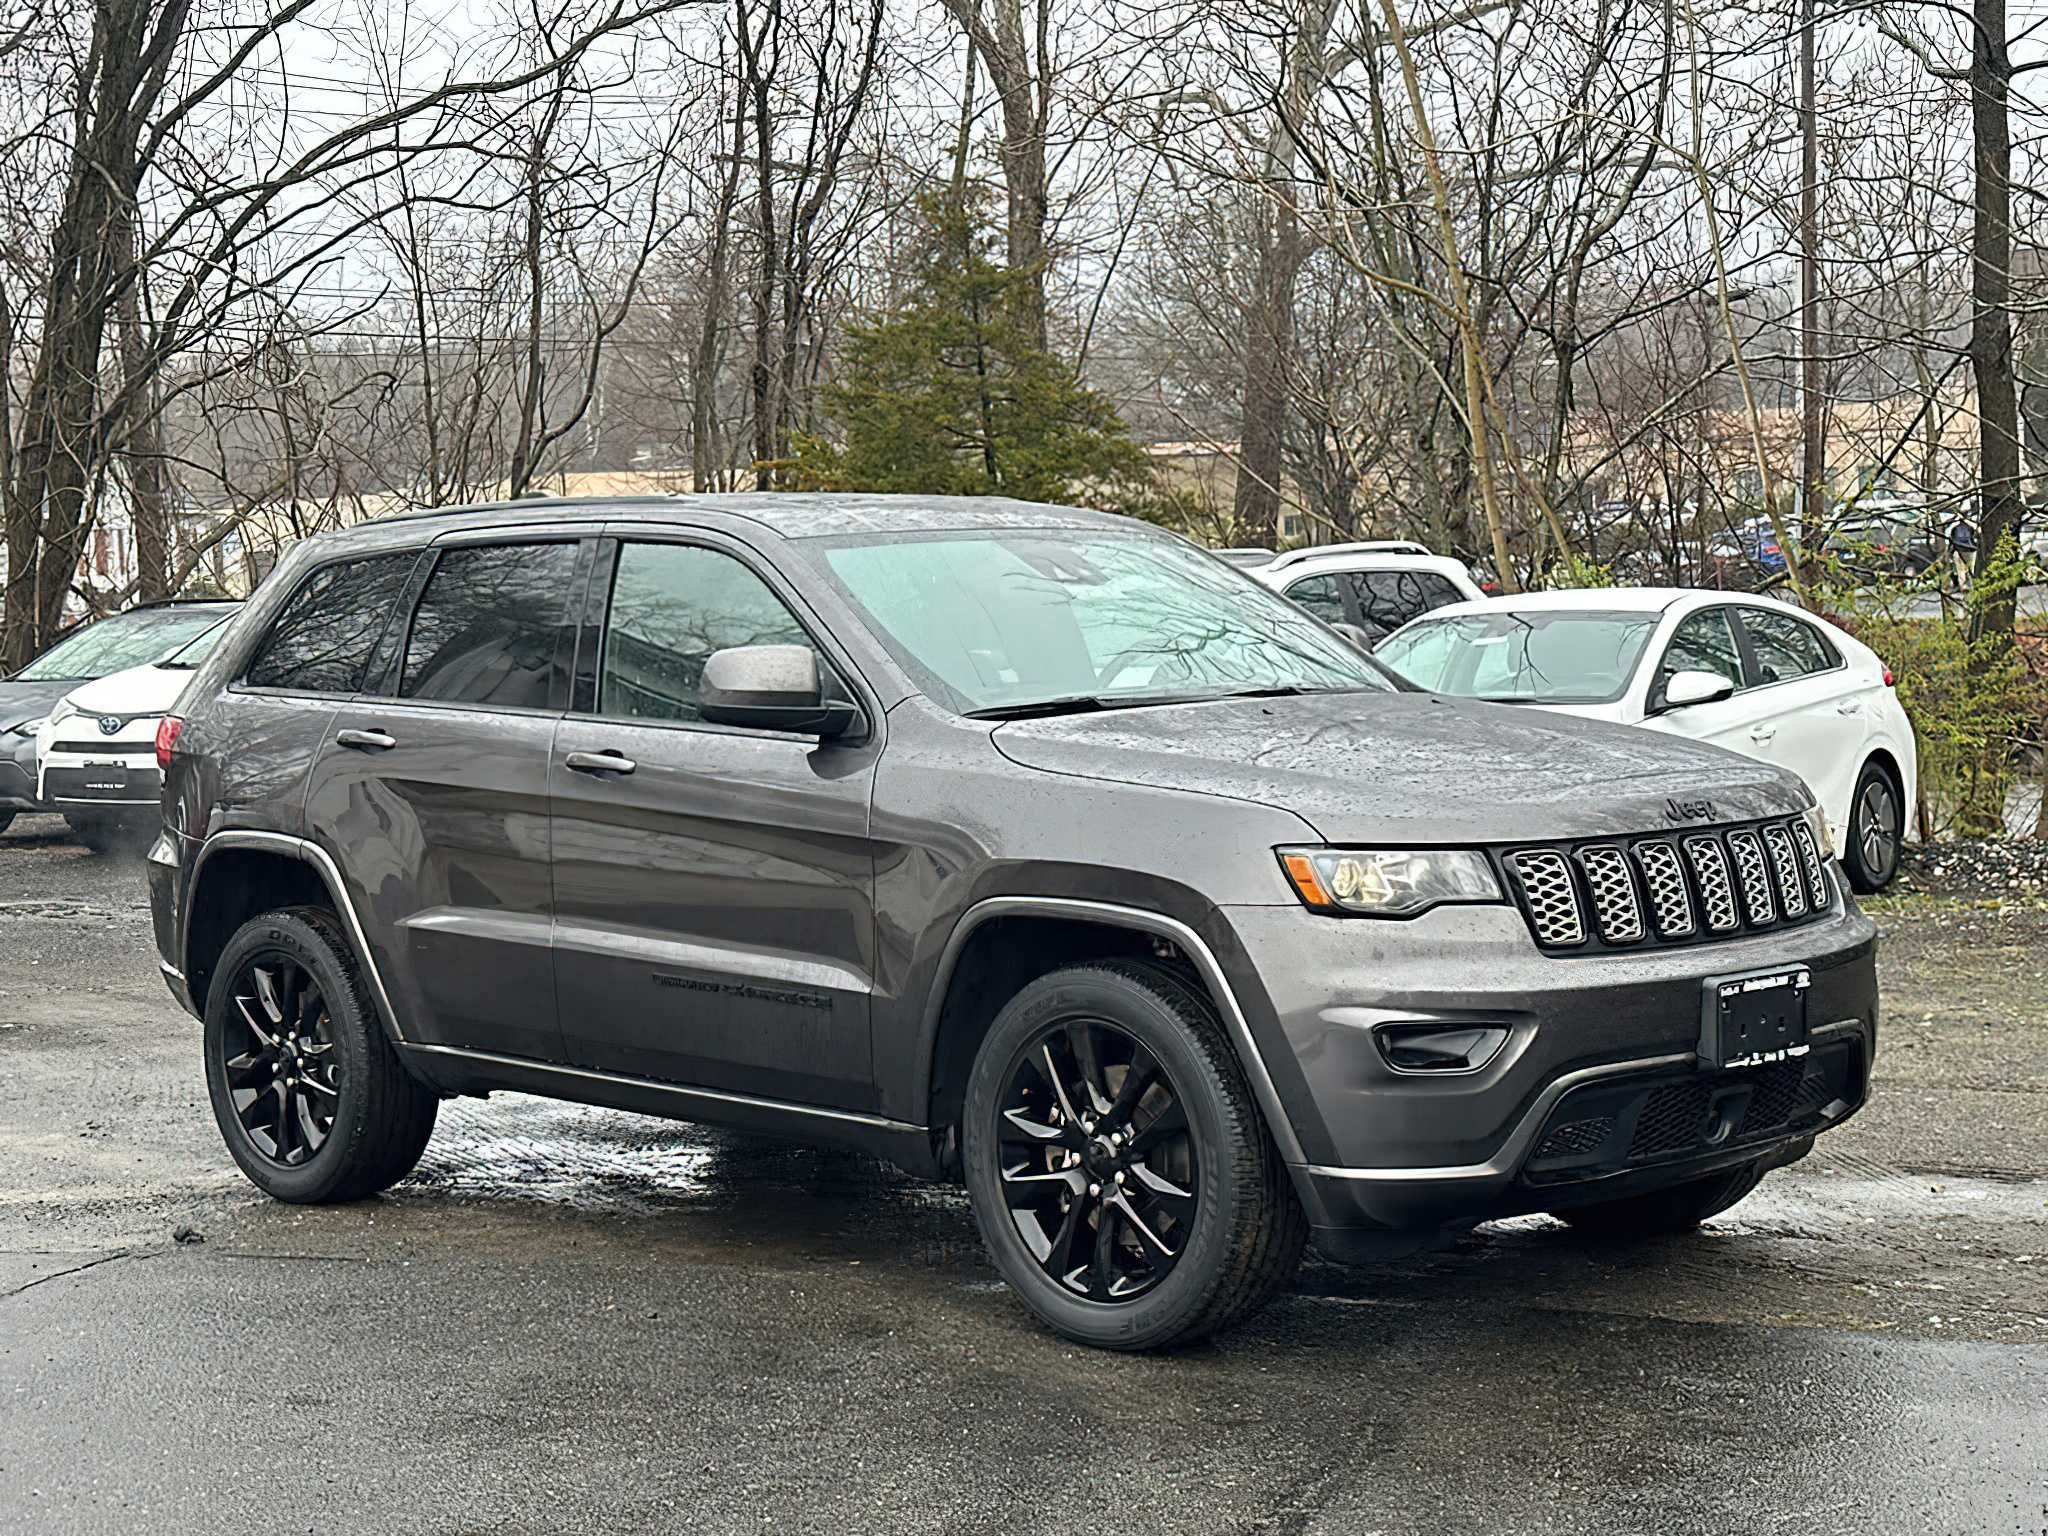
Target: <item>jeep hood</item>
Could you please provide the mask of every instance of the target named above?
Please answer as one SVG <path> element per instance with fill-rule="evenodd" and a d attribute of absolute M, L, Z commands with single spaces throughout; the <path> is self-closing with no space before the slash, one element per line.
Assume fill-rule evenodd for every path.
<path fill-rule="evenodd" d="M 1012 761 L 1042 771 L 1241 799 L 1293 811 L 1331 843 L 1483 843 L 1576 838 L 1791 813 L 1810 801 L 1793 775 L 1724 750 L 1642 729 L 1525 708 L 1411 693 L 1343 693 L 1152 707 L 1004 723 L 993 732 L 993 743 Z"/>

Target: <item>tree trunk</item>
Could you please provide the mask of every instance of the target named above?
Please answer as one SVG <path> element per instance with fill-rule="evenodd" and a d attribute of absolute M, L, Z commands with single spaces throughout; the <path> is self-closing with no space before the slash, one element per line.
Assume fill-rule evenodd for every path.
<path fill-rule="evenodd" d="M 1974 216 L 1972 238 L 1972 319 L 1968 349 L 1979 414 L 1979 499 L 1977 575 L 1984 575 L 2006 536 L 2018 537 L 2021 462 L 2011 320 L 2009 309 L 2011 250 L 2011 131 L 2008 106 L 2011 75 L 2005 0 L 1974 0 L 1973 48 L 1969 73 L 1974 157 Z M 2012 635 L 2016 594 L 2009 589 L 1995 592 L 1971 615 L 1971 638 Z"/>
<path fill-rule="evenodd" d="M 132 226 L 119 245 L 130 253 L 126 285 L 119 302 L 122 374 L 130 422 L 124 435 L 131 522 L 136 554 L 136 595 L 142 602 L 157 601 L 170 597 L 170 530 L 160 412 L 161 404 L 154 372 L 148 365 L 146 340 L 141 317 L 141 273 L 132 255 L 140 246 Z"/>
<path fill-rule="evenodd" d="M 1041 350 L 1048 344 L 1044 276 L 1047 263 L 1045 235 L 1049 203 L 1044 156 L 1051 92 L 1047 0 L 1038 0 L 1035 43 L 1026 38 L 1022 0 L 993 0 L 991 14 L 984 18 L 979 0 L 944 0 L 947 8 L 964 30 L 987 71 L 1000 102 L 1003 128 L 1000 154 L 1007 195 L 1006 243 L 1009 268 L 1030 275 L 1024 296 L 1026 331 Z"/>

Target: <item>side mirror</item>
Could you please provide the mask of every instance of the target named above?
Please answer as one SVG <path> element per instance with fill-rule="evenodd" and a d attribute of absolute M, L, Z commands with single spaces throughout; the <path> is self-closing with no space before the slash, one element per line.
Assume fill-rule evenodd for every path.
<path fill-rule="evenodd" d="M 827 740 L 844 734 L 858 718 L 858 710 L 849 702 L 824 697 L 816 654 L 806 645 L 758 645 L 726 648 L 713 653 L 706 662 L 699 688 L 700 717 L 711 723 L 811 735 Z"/>
<path fill-rule="evenodd" d="M 1665 685 L 1662 708 L 1670 710 L 1726 698 L 1734 692 L 1734 683 L 1723 675 L 1702 670 L 1683 670 L 1673 674 Z"/>
<path fill-rule="evenodd" d="M 1359 626 L 1344 622 L 1331 622 L 1329 626 L 1361 650 L 1370 653 L 1374 648 L 1376 642 L 1369 632 Z"/>

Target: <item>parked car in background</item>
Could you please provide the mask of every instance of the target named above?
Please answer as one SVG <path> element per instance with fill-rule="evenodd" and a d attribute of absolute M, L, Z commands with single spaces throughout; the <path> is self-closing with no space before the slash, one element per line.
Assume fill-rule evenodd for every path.
<path fill-rule="evenodd" d="M 1917 800 L 1917 750 L 1912 728 L 1892 686 L 1892 673 L 1873 651 L 1834 625 L 1769 598 L 1667 588 L 1610 588 L 1539 593 L 1441 608 L 1387 638 L 1374 654 L 1398 674 L 1429 691 L 1630 724 L 1717 745 L 1790 769 L 1804 779 L 1825 812 L 1829 835 L 1857 889 L 1872 893 L 1891 883 Z"/>
<path fill-rule="evenodd" d="M 1942 548 L 1931 529 L 1910 517 L 1892 513 L 1853 516 L 1838 523 L 1822 545 L 1823 556 L 1839 563 L 1850 575 L 1865 579 L 1917 577 L 1937 563 Z"/>
<path fill-rule="evenodd" d="M 111 674 L 65 695 L 48 714 L 38 736 L 37 800 L 64 814 L 75 835 L 98 850 L 128 837 L 154 833 L 159 823 L 160 772 L 155 753 L 160 723 L 225 629 L 231 607 L 205 630 L 163 660 Z"/>
<path fill-rule="evenodd" d="M 1368 643 L 1376 642 L 1413 618 L 1446 604 L 1485 596 L 1470 570 L 1456 559 L 1434 555 L 1418 542 L 1387 540 L 1310 547 L 1285 553 L 1250 571 L 1256 579 L 1326 621 L 1362 633 Z"/>
<path fill-rule="evenodd" d="M 171 991 L 203 1020 L 203 1067 L 221 1136 L 252 1182 L 287 1202 L 363 1199 L 416 1165 L 444 1095 L 523 1091 L 867 1149 L 927 1175 L 962 1179 L 993 1262 L 1019 1301 L 1069 1338 L 1117 1349 L 1158 1348 L 1231 1326 L 1285 1288 L 1309 1235 L 1333 1259 L 1395 1257 L 1494 1216 L 1542 1210 L 1619 1239 L 1684 1231 L 1730 1206 L 1862 1105 L 1876 1042 L 1875 932 L 1822 858 L 1813 796 L 1789 772 L 1644 731 L 1415 693 L 1296 607 L 1172 535 L 1119 517 L 991 498 L 788 495 L 511 504 L 404 516 L 299 543 L 202 666 L 163 733 L 165 829 L 147 855 L 156 938 Z M 1664 872 L 1646 904 L 1572 881 L 1632 857 Z M 1687 859 L 1720 896 L 1695 906 L 1674 871 Z M 1767 847 L 1763 885 L 1729 885 Z"/>
<path fill-rule="evenodd" d="M 1260 547 L 1230 547 L 1212 550 L 1213 554 L 1231 565 L 1246 569 L 1255 568 L 1269 563 L 1276 557 L 1273 550 Z"/>
<path fill-rule="evenodd" d="M 236 610 L 235 602 L 174 601 L 138 606 L 72 631 L 17 674 L 0 682 L 0 830 L 4 830 L 19 813 L 52 809 L 38 798 L 38 737 L 44 720 L 56 703 L 83 684 L 116 672 L 155 661 L 174 652 Z"/>

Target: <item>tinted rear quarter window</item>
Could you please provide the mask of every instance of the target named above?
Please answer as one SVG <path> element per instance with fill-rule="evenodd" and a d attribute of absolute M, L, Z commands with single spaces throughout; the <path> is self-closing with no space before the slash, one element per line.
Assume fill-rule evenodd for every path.
<path fill-rule="evenodd" d="M 351 694 L 362 688 L 367 663 L 402 597 L 419 552 L 412 550 L 327 565 L 311 574 L 287 600 L 244 675 L 247 685 L 316 693 Z"/>
<path fill-rule="evenodd" d="M 565 633 L 577 546 L 572 542 L 459 547 L 442 552 L 422 593 L 407 640 L 400 697 L 519 708 L 564 708 L 571 638 Z"/>
<path fill-rule="evenodd" d="M 1447 579 L 1435 573 L 1422 571 L 1385 570 L 1352 573 L 1352 580 L 1363 626 L 1371 633 L 1388 633 L 1422 614 L 1462 599 L 1463 594 Z"/>
<path fill-rule="evenodd" d="M 1344 622 L 1346 617 L 1342 595 L 1336 577 L 1328 575 L 1306 577 L 1287 588 L 1285 594 L 1289 599 L 1321 619 L 1333 623 Z"/>

